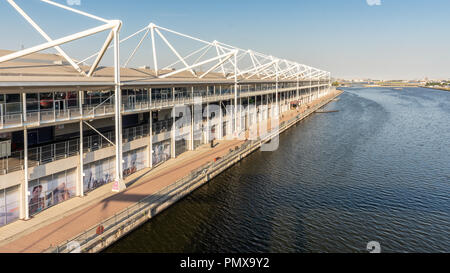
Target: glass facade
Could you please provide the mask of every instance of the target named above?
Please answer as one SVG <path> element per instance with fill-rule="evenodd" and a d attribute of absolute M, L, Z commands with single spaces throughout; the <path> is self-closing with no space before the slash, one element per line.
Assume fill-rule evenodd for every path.
<path fill-rule="evenodd" d="M 188 141 L 189 135 L 185 135 L 185 136 L 180 137 L 180 139 L 176 140 L 175 145 L 175 153 L 177 157 L 188 150 Z"/>
<path fill-rule="evenodd" d="M 19 219 L 20 208 L 19 199 L 19 186 L 15 186 L 17 187 L 13 187 L 6 189 L 0 190 L 0 226 L 6 225 Z"/>
<path fill-rule="evenodd" d="M 171 157 L 171 140 L 166 140 L 161 142 L 153 144 L 153 147 L 152 160 L 154 166 L 164 162 L 170 159 Z"/>
<path fill-rule="evenodd" d="M 89 192 L 97 188 L 114 181 L 115 177 L 115 157 L 109 157 L 111 158 L 104 159 L 100 161 L 85 165 L 84 166 L 84 170 L 83 187 L 85 193 Z"/>
<path fill-rule="evenodd" d="M 30 215 L 34 215 L 48 208 L 65 201 L 75 196 L 76 190 L 76 181 L 77 177 L 76 173 L 76 169 L 72 169 L 35 180 L 29 182 L 29 191 L 31 194 L 29 198 L 29 211 Z"/>
<path fill-rule="evenodd" d="M 123 154 L 123 176 L 126 177 L 136 172 L 145 168 L 146 168 L 147 157 L 146 152 L 146 148 L 143 148 L 135 150 Z"/>
<path fill-rule="evenodd" d="M 170 159 L 174 148 L 176 157 L 188 150 L 190 145 L 190 129 L 188 134 L 184 127 L 191 125 L 191 118 L 182 124 L 177 116 L 175 125 L 172 116 L 172 106 L 179 104 L 192 104 L 191 100 L 186 102 L 186 98 L 210 96 L 208 103 L 215 106 L 220 100 L 223 113 L 222 123 L 211 128 L 210 138 L 217 139 L 221 131 L 226 138 L 232 136 L 235 120 L 227 118 L 234 113 L 231 108 L 225 109 L 234 103 L 233 99 L 234 85 L 221 83 L 216 85 L 190 85 L 182 87 L 122 89 L 122 100 L 125 110 L 130 110 L 123 118 L 124 122 L 123 139 L 125 143 L 150 135 L 149 118 L 152 119 L 152 133 L 159 142 L 152 144 L 152 159 L 154 167 Z M 114 123 L 110 119 L 114 111 L 114 91 L 70 91 L 31 93 L 26 93 L 27 122 L 50 121 L 77 119 L 81 116 L 89 116 L 97 120 L 97 116 L 105 115 L 102 133 L 111 141 L 115 141 Z M 71 129 L 66 125 L 49 126 L 28 131 L 28 149 L 29 167 L 40 165 L 77 155 L 79 151 L 78 124 Z M 45 177 L 29 182 L 29 209 L 31 216 L 73 197 L 76 191 L 77 171 L 73 169 Z M 115 157 L 110 154 L 110 158 L 84 165 L 83 191 L 86 193 L 115 180 Z M 251 110 L 247 113 L 244 107 L 239 123 L 247 130 L 256 120 L 267 119 L 275 109 L 268 110 L 265 105 L 276 102 L 275 93 L 267 93 L 242 96 L 241 102 L 247 103 Z M 23 97 L 19 94 L 0 94 L 0 127 L 23 124 Z M 19 186 L 13 188 L 0 190 L 0 227 L 19 218 Z M 123 175 L 126 177 L 147 167 L 149 158 L 147 147 L 123 153 Z M 297 94 L 304 95 L 314 94 L 318 87 L 296 90 L 297 83 L 289 82 L 279 82 L 279 89 L 291 89 L 280 91 L 278 100 L 283 110 L 289 110 L 290 102 Z M 12 147 L 16 153 L 9 157 L 0 159 L 0 169 L 9 172 L 24 169 L 23 147 Z M 206 143 L 206 115 L 194 115 L 194 149 Z M 98 134 L 87 135 L 83 139 L 85 153 L 95 151 L 112 145 Z M 237 89 L 242 93 L 275 89 L 275 83 L 241 83 Z M 23 145 L 23 133 L 18 131 L 9 135 L 13 145 Z M 176 125 L 176 135 L 174 143 L 176 147 L 171 147 L 172 127 Z M 217 118 L 211 113 L 210 120 Z M 139 114 L 132 111 L 140 108 Z M 303 102 L 310 98 L 299 98 Z M 139 108 L 139 103 L 147 106 Z M 214 95 L 223 97 L 210 98 Z M 81 114 L 79 106 L 82 101 Z M 16 138 L 22 139 L 19 143 Z"/>

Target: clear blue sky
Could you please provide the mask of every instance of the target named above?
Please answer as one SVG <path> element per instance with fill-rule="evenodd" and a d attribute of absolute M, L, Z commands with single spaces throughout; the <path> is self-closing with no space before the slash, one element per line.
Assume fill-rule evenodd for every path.
<path fill-rule="evenodd" d="M 137 0 L 81 0 L 81 5 L 76 8 L 110 19 L 121 19 L 124 23 L 122 38 L 143 27 L 152 21 L 159 25 L 166 27 L 210 41 L 217 40 L 244 48 L 249 48 L 265 53 L 289 59 L 331 71 L 335 77 L 356 78 L 366 77 L 385 79 L 438 78 L 450 78 L 450 0 L 381 0 L 381 5 L 368 5 L 367 0 L 231 0 L 224 1 L 210 0 L 173 0 L 169 1 Z M 50 36 L 55 38 L 98 25 L 96 22 L 57 9 L 35 0 L 15 0 L 47 31 Z M 19 49 L 22 45 L 29 47 L 43 41 L 5 1 L 0 1 L 0 37 L 8 37 L 0 39 L 0 48 L 9 49 Z M 100 46 L 93 47 L 86 44 L 70 48 L 72 55 L 79 58 L 89 55 Z M 54 0 L 65 4 L 67 0 Z"/>

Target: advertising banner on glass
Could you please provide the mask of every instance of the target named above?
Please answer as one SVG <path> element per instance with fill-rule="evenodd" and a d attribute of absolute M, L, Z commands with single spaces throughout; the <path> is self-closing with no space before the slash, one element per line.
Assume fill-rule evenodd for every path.
<path fill-rule="evenodd" d="M 36 214 L 48 208 L 64 201 L 68 200 L 74 196 L 76 191 L 76 180 L 75 169 L 72 170 L 56 174 L 35 180 L 31 181 L 29 185 L 29 190 L 31 194 L 29 198 L 29 211 L 30 215 Z"/>
<path fill-rule="evenodd" d="M 94 163 L 85 165 L 84 170 L 85 175 L 83 179 L 83 184 L 84 192 L 86 193 L 106 184 L 110 183 L 114 180 L 115 176 L 115 158 L 108 158 L 110 159 L 105 159 L 99 162 Z"/>
<path fill-rule="evenodd" d="M 170 140 L 161 142 L 158 143 L 153 145 L 153 165 L 157 165 L 170 159 L 171 155 L 171 144 Z"/>
<path fill-rule="evenodd" d="M 6 225 L 6 203 L 5 192 L 4 190 L 0 190 L 0 226 Z"/>
<path fill-rule="evenodd" d="M 19 188 L 18 186 L 12 187 L 5 190 L 0 190 L 0 226 L 3 226 L 19 219 Z"/>
<path fill-rule="evenodd" d="M 124 177 L 128 176 L 136 172 L 145 168 L 146 166 L 146 152 L 145 148 L 141 149 L 140 149 L 128 152 L 123 156 L 123 173 Z"/>

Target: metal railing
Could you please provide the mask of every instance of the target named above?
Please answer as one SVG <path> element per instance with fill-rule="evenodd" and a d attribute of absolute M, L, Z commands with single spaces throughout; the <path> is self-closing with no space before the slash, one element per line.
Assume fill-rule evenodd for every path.
<path fill-rule="evenodd" d="M 167 120 L 156 122 L 152 124 L 152 134 L 153 136 L 161 133 L 170 132 L 172 128 L 173 120 L 171 119 L 172 120 Z"/>
<path fill-rule="evenodd" d="M 144 137 L 148 137 L 150 132 L 149 127 L 151 127 L 147 124 L 139 126 L 130 128 L 123 130 L 122 141 L 124 143 L 130 142 Z"/>
<path fill-rule="evenodd" d="M 152 209 L 162 204 L 169 199 L 179 194 L 183 194 L 183 191 L 194 185 L 206 175 L 211 170 L 218 169 L 236 157 L 236 155 L 247 149 L 251 145 L 257 143 L 254 141 L 248 141 L 243 145 L 238 148 L 216 162 L 212 163 L 208 163 L 193 171 L 185 177 L 155 193 L 144 198 L 135 204 L 112 216 L 72 239 L 58 246 L 49 248 L 44 252 L 57 253 L 67 253 L 72 250 L 67 247 L 70 247 L 70 242 L 75 242 L 81 246 L 85 252 L 89 250 L 85 246 L 94 239 L 99 237 L 103 238 L 120 226 L 124 228 L 124 223 L 126 223 L 130 220 L 136 221 L 143 217 L 147 217 L 148 212 L 142 213 L 147 210 Z M 99 235 L 98 228 L 100 226 L 102 227 L 102 231 Z"/>
<path fill-rule="evenodd" d="M 0 175 L 3 175 L 12 172 L 22 170 L 24 165 L 24 160 L 23 151 L 16 151 L 18 152 L 13 152 L 8 156 L 4 157 L 0 159 Z"/>
<path fill-rule="evenodd" d="M 45 164 L 73 156 L 78 155 L 79 151 L 79 139 L 67 141 L 28 149 L 29 155 L 29 166 L 32 167 Z M 23 151 L 12 152 L 12 155 L 0 159 L 0 175 L 24 169 L 24 155 Z M 94 151 L 112 146 L 112 144 L 99 135 L 94 135 L 83 138 L 83 152 L 85 153 Z M 126 129 L 123 132 L 123 143 L 129 142 L 140 138 L 149 136 L 149 127 L 148 124 Z M 165 120 L 153 124 L 152 131 L 152 136 L 162 133 L 168 132 L 172 129 L 173 120 Z M 113 142 L 115 142 L 115 133 L 112 131 L 104 133 L 107 138 Z"/>
<path fill-rule="evenodd" d="M 80 110 L 79 103 L 76 99 L 62 100 L 57 100 L 49 102 L 45 106 L 40 106 L 41 103 L 47 103 L 44 101 L 27 103 L 27 113 L 25 118 L 22 111 L 22 103 L 18 102 L 0 104 L 0 128 L 9 128 L 25 125 L 36 125 L 78 119 L 81 117 L 88 118 L 107 116 L 114 116 L 114 106 L 115 102 L 113 97 L 103 96 L 105 97 L 86 97 L 83 101 L 83 106 Z M 122 111 L 126 112 L 143 111 L 168 107 L 172 107 L 178 104 L 192 104 L 196 100 L 190 94 L 186 96 L 177 95 L 176 99 L 170 98 L 151 98 L 146 95 L 128 95 L 122 97 Z M 223 100 L 234 99 L 234 92 L 227 89 L 216 93 L 204 92 L 201 97 L 203 102 L 209 102 Z M 254 95 L 262 95 L 274 92 L 276 86 L 263 86 L 257 89 L 253 87 L 241 90 L 240 94 L 247 96 Z M 279 92 L 292 90 L 296 90 L 296 87 L 290 87 L 280 86 Z M 317 84 L 312 87 L 317 87 Z"/>
<path fill-rule="evenodd" d="M 92 243 L 94 239 L 99 238 L 102 240 L 111 236 L 119 229 L 123 229 L 128 225 L 133 224 L 142 219 L 147 220 L 155 208 L 167 201 L 180 195 L 187 194 L 187 190 L 196 185 L 199 181 L 212 172 L 218 171 L 229 165 L 230 161 L 235 160 L 238 155 L 246 152 L 250 152 L 254 150 L 264 142 L 268 141 L 280 132 L 285 130 L 289 126 L 300 118 L 309 115 L 330 101 L 324 100 L 316 103 L 305 111 L 287 121 L 282 122 L 277 132 L 273 132 L 264 137 L 264 139 L 259 139 L 255 141 L 247 141 L 235 150 L 231 150 L 228 154 L 214 162 L 208 163 L 196 169 L 183 178 L 153 194 L 146 197 L 140 200 L 136 203 L 117 213 L 105 220 L 69 240 L 62 243 L 55 247 L 52 246 L 43 252 L 52 253 L 68 253 L 72 251 L 71 247 L 73 242 L 83 252 L 88 252 L 92 247 Z M 99 226 L 101 228 L 99 233 Z"/>
<path fill-rule="evenodd" d="M 28 149 L 28 163 L 29 167 L 39 166 L 70 157 L 79 155 L 80 150 L 79 143 L 79 138 L 67 141 L 61 142 Z M 16 171 L 24 170 L 24 151 L 17 151 L 8 156 L 0 159 L 0 175 L 2 175 Z M 83 138 L 83 152 L 86 153 L 95 151 L 112 146 L 112 144 L 101 136 L 99 135 L 91 135 Z M 143 125 L 135 127 L 129 128 L 123 130 L 123 143 L 125 143 L 145 137 L 149 136 L 149 125 Z M 115 134 L 112 130 L 103 134 L 107 138 L 113 142 L 115 141 Z"/>
<path fill-rule="evenodd" d="M 78 155 L 79 151 L 79 140 L 71 140 L 69 141 L 61 142 L 39 147 L 33 148 L 28 149 L 28 163 L 29 167 L 32 167 L 45 164 L 73 156 Z"/>
<path fill-rule="evenodd" d="M 113 146 L 112 145 L 112 144 L 100 135 L 91 135 L 93 136 L 84 137 L 83 140 L 83 153 L 93 152 L 102 149 Z M 112 142 L 115 143 L 115 134 L 112 130 L 108 132 L 102 134 Z M 79 142 L 79 138 L 75 141 Z"/>

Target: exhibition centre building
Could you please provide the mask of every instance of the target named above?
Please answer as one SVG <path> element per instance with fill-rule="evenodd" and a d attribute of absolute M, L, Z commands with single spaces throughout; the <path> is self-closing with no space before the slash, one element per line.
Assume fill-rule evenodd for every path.
<path fill-rule="evenodd" d="M 82 197 L 108 183 L 120 185 L 129 176 L 144 169 L 154 168 L 188 151 L 195 150 L 211 141 L 251 137 L 249 131 L 262 122 L 281 115 L 295 107 L 301 107 L 328 94 L 330 90 L 331 73 L 302 64 L 239 48 L 215 41 L 209 42 L 152 24 L 121 40 L 122 21 L 108 20 L 49 1 L 44 3 L 99 21 L 100 26 L 58 39 L 51 39 L 24 10 L 12 1 L 8 1 L 12 7 L 11 11 L 18 12 L 47 42 L 30 48 L 14 51 L 0 49 L 0 227 L 18 220 L 39 217 L 39 213 L 74 197 Z M 84 60 L 74 60 L 60 46 L 98 33 L 108 34 L 100 49 L 92 48 L 97 53 Z M 197 49 L 187 52 L 182 45 L 171 43 L 174 38 L 200 44 Z M 151 60 L 146 65 L 133 67 L 133 62 L 143 54 Z M 167 54 L 162 55 L 161 50 L 167 50 L 176 61 L 162 65 Z M 124 45 L 134 41 L 133 46 L 126 56 Z M 107 66 L 101 62 L 111 62 Z"/>

